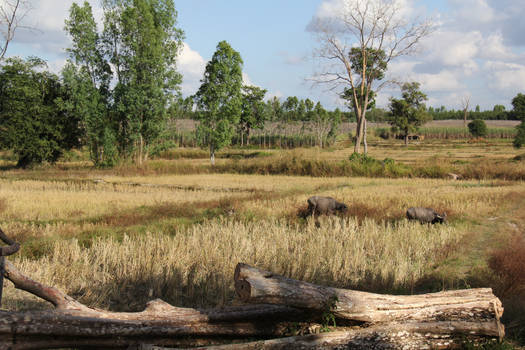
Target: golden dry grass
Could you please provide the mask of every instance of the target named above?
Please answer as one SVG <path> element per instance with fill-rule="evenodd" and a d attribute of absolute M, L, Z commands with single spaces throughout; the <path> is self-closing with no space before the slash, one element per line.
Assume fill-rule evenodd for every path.
<path fill-rule="evenodd" d="M 142 308 L 147 300 L 160 297 L 177 305 L 206 306 L 228 303 L 233 297 L 232 275 L 236 263 L 242 261 L 292 277 L 329 285 L 379 291 L 409 291 L 469 233 L 474 222 L 501 212 L 512 195 L 522 196 L 525 189 L 522 182 L 458 181 L 419 179 L 320 178 L 304 177 L 247 175 L 172 175 L 124 177 L 106 172 L 103 182 L 93 182 L 100 174 L 80 178 L 62 174 L 63 180 L 0 180 L 0 225 L 6 232 L 22 242 L 24 251 L 10 259 L 24 272 L 35 279 L 60 288 L 88 304 L 122 310 L 136 310 Z M 296 216 L 312 194 L 332 196 L 350 205 L 350 215 L 340 218 L 320 218 L 319 228 L 312 219 L 305 221 Z M 451 224 L 431 226 L 408 222 L 403 217 L 408 206 L 429 206 L 449 213 Z M 10 309 L 25 309 L 44 305 L 22 292 L 16 291 L 8 283 L 3 306 Z"/>
<path fill-rule="evenodd" d="M 425 226 L 405 221 L 395 224 L 379 224 L 368 219 L 359 226 L 355 219 L 322 218 L 319 229 L 312 221 L 305 225 L 290 224 L 283 220 L 273 219 L 248 222 L 241 222 L 221 218 L 180 230 L 170 237 L 158 232 L 125 237 L 121 240 L 98 238 L 88 247 L 84 247 L 75 239 L 55 241 L 49 254 L 38 259 L 14 258 L 13 262 L 24 272 L 36 279 L 63 289 L 88 304 L 126 310 L 143 308 L 148 299 L 160 297 L 178 305 L 206 306 L 228 303 L 233 297 L 233 271 L 237 262 L 242 261 L 299 279 L 342 287 L 360 286 L 368 289 L 379 288 L 397 288 L 412 283 L 422 276 L 437 251 L 443 244 L 458 241 L 459 233 L 450 226 Z M 8 287 L 4 306 L 15 308 L 23 303 L 26 295 Z"/>

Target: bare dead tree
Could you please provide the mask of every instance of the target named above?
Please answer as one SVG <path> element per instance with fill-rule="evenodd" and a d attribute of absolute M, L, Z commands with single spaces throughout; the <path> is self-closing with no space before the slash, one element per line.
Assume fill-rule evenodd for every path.
<path fill-rule="evenodd" d="M 3 0 L 0 6 L 0 31 L 2 35 L 2 42 L 0 42 L 0 62 L 3 60 L 10 42 L 13 40 L 15 33 L 18 28 L 30 28 L 21 24 L 23 20 L 31 9 L 29 1 L 25 0 Z"/>
<path fill-rule="evenodd" d="M 470 103 L 470 99 L 471 97 L 470 95 L 466 95 L 461 99 L 461 103 L 464 117 L 464 127 L 467 127 L 467 123 L 468 111 Z"/>
<path fill-rule="evenodd" d="M 397 0 L 341 0 L 342 6 L 329 17 L 318 17 L 313 20 L 309 28 L 317 37 L 319 44 L 313 55 L 327 63 L 313 78 L 315 83 L 329 84 L 331 90 L 335 90 L 341 87 L 348 88 L 351 93 L 351 97 L 357 120 L 355 145 L 354 152 L 359 153 L 364 134 L 366 115 L 366 111 L 370 102 L 372 91 L 378 92 L 388 81 L 382 81 L 382 74 L 378 75 L 378 69 L 386 70 L 387 65 L 394 59 L 401 56 L 412 54 L 423 37 L 427 36 L 432 30 L 431 22 L 427 20 L 421 21 L 417 19 L 410 21 L 406 20 L 407 16 Z M 351 56 L 351 51 L 357 48 L 359 53 L 357 67 Z M 377 63 L 377 53 L 385 54 Z"/>

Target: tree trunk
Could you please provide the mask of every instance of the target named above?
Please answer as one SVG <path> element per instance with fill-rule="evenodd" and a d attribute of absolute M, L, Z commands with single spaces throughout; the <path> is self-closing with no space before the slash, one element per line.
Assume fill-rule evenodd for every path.
<path fill-rule="evenodd" d="M 408 134 L 406 133 L 405 132 L 404 139 L 405 146 L 408 146 Z"/>
<path fill-rule="evenodd" d="M 82 304 L 54 287 L 46 286 L 23 275 L 8 261 L 6 261 L 5 277 L 14 283 L 16 288 L 29 292 L 53 304 L 57 311 L 24 312 L 3 312 L 0 324 L 0 348 L 21 349 L 34 349 L 88 345 L 92 346 L 117 347 L 146 342 L 167 345 L 178 345 L 182 344 L 197 345 L 204 339 L 211 339 L 235 337 L 239 339 L 249 337 L 283 336 L 287 326 L 282 321 L 299 321 L 318 317 L 310 311 L 275 305 L 249 305 L 203 310 L 175 307 L 159 299 L 150 301 L 144 311 L 131 313 L 115 312 L 92 308 Z M 195 342 L 190 342 L 190 338 L 194 338 Z"/>
<path fill-rule="evenodd" d="M 287 278 L 243 264 L 238 264 L 234 275 L 236 292 L 243 300 L 260 304 L 201 310 L 175 307 L 157 299 L 148 303 L 144 311 L 131 313 L 106 311 L 85 306 L 56 288 L 43 285 L 21 274 L 10 262 L 6 261 L 4 275 L 18 288 L 29 292 L 55 305 L 57 311 L 15 312 L 3 312 L 0 321 L 0 348 L 19 349 L 34 349 L 76 347 L 162 349 L 148 344 L 163 346 L 196 346 L 217 344 L 235 340 L 237 344 L 216 347 L 216 349 L 328 349 L 355 348 L 406 349 L 435 348 L 449 348 L 467 341 L 480 342 L 487 338 L 503 338 L 504 330 L 499 320 L 503 311 L 500 302 L 489 289 L 475 289 L 407 296 L 382 295 L 320 286 Z M 244 339 L 280 337 L 303 328 L 312 333 L 321 326 L 306 323 L 327 314 L 337 318 L 369 323 L 366 328 L 347 328 L 342 332 L 277 339 L 243 344 L 237 343 Z M 17 250 L 17 244 L 5 238 L 0 229 L 0 238 L 12 246 L 1 251 L 8 254 Z M 268 302 L 275 305 L 262 304 Z"/>
<path fill-rule="evenodd" d="M 213 145 L 210 145 L 210 157 L 211 165 L 214 166 L 215 164 L 215 149 Z"/>
<path fill-rule="evenodd" d="M 476 324 L 481 323 L 491 325 L 487 329 L 488 334 L 480 335 L 498 335 L 502 337 L 504 333 L 503 327 L 500 322 L 503 310 L 500 300 L 494 296 L 490 288 L 484 288 L 452 291 L 408 296 L 386 295 L 319 286 L 309 283 L 295 280 L 278 275 L 243 264 L 237 264 L 234 276 L 236 293 L 244 302 L 277 304 L 300 308 L 314 309 L 331 312 L 335 317 L 349 320 L 373 323 L 403 321 L 429 322 L 452 321 L 463 321 Z"/>
<path fill-rule="evenodd" d="M 366 155 L 368 150 L 367 139 L 367 121 L 368 120 L 364 119 L 363 124 L 363 138 L 364 150 L 364 154 Z"/>
<path fill-rule="evenodd" d="M 285 336 L 289 322 L 297 322 L 313 316 L 304 311 L 286 307 L 271 305 L 251 305 L 221 309 L 201 310 L 174 307 L 159 300 L 149 302 L 145 311 L 133 313 L 119 313 L 100 310 L 78 311 L 3 312 L 0 324 L 0 349 L 35 349 L 76 346 L 87 344 L 109 347 L 120 347 L 140 343 L 171 345 L 197 345 L 204 340 L 212 341 L 226 338 L 243 339 L 256 337 L 263 338 Z M 114 343 L 108 340 L 120 340 Z"/>
<path fill-rule="evenodd" d="M 357 119 L 356 128 L 355 142 L 354 149 L 354 153 L 360 153 L 361 137 L 361 126 L 362 128 L 361 119 L 359 118 Z"/>
<path fill-rule="evenodd" d="M 270 350 L 319 349 L 323 350 L 334 349 L 401 349 L 405 350 L 414 349 L 432 349 L 461 348 L 462 344 L 471 341 L 475 342 L 481 340 L 475 336 L 468 336 L 470 329 L 460 322 L 431 322 L 411 323 L 380 325 L 364 328 L 283 338 L 239 344 L 235 344 L 205 347 L 209 350 Z M 451 333 L 451 327 L 457 330 L 463 329 L 464 333 Z M 149 349 L 161 350 L 162 348 L 156 347 Z"/>

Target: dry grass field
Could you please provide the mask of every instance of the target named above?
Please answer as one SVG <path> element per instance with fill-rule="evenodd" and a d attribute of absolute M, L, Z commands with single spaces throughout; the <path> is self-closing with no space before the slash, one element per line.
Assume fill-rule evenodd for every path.
<path fill-rule="evenodd" d="M 508 305 L 509 329 L 523 338 L 522 309 L 523 279 L 513 283 L 512 277 L 525 263 L 525 240 L 519 240 L 525 230 L 525 186 L 523 182 L 499 178 L 453 180 L 403 176 L 398 178 L 333 176 L 325 177 L 214 173 L 202 158 L 192 159 L 158 159 L 141 168 L 123 165 L 114 169 L 94 169 L 83 162 L 62 162 L 55 166 L 26 170 L 13 169 L 7 159 L 0 175 L 0 226 L 6 233 L 22 243 L 22 250 L 10 259 L 26 274 L 39 281 L 58 287 L 87 305 L 120 310 L 142 310 L 149 299 L 160 298 L 179 306 L 203 307 L 228 304 L 234 299 L 233 270 L 237 262 L 244 262 L 294 278 L 332 286 L 379 292 L 409 293 L 481 286 L 492 286 Z M 477 164 L 480 157 L 492 165 L 522 167 L 524 162 L 511 160 L 519 154 L 503 141 L 492 145 L 476 143 L 424 143 L 406 148 L 399 144 L 371 143 L 370 154 L 378 159 L 389 158 L 413 164 L 463 160 L 467 164 Z M 333 162 L 348 160 L 351 150 L 340 144 L 331 150 L 305 149 L 290 151 L 269 151 L 260 158 L 219 159 L 219 164 L 270 162 L 295 157 Z M 306 199 L 312 195 L 328 195 L 348 204 L 349 212 L 343 216 L 304 219 L 299 214 L 306 208 Z M 448 213 L 448 224 L 431 226 L 407 221 L 403 214 L 409 206 L 427 206 Z M 5 282 L 3 308 L 13 310 L 50 307 Z M 512 257 L 511 264 L 497 262 L 519 249 L 522 243 L 524 256 Z M 187 174 L 180 169 L 192 167 L 208 170 Z M 225 150 L 243 155 L 255 150 Z"/>

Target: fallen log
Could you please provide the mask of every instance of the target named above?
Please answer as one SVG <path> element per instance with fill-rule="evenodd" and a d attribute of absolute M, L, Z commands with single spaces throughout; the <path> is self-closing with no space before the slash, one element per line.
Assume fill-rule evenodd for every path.
<path fill-rule="evenodd" d="M 317 334 L 313 334 L 274 339 L 224 345 L 210 346 L 195 349 L 222 350 L 270 350 L 319 349 L 323 350 L 334 349 L 401 349 L 405 350 L 414 349 L 437 349 L 460 348 L 467 343 L 474 345 L 480 341 L 479 337 L 471 336 L 467 333 L 451 333 L 450 328 L 467 331 L 471 327 L 463 322 L 430 322 L 426 323 L 416 322 L 407 322 L 402 324 L 377 325 L 366 328 L 355 329 Z M 167 350 L 167 348 L 145 344 L 131 348 L 135 350 Z"/>
<path fill-rule="evenodd" d="M 482 336 L 495 336 L 500 338 L 504 337 L 504 328 L 500 321 L 503 311 L 502 303 L 492 292 L 491 288 L 483 288 L 404 296 L 379 294 L 320 286 L 313 284 L 292 279 L 240 263 L 236 267 L 234 276 L 236 293 L 244 302 L 286 305 L 292 307 L 328 311 L 338 318 L 370 323 L 403 322 L 411 321 L 422 322 L 466 322 L 470 328 L 461 331 Z"/>
<path fill-rule="evenodd" d="M 21 349 L 37 349 L 87 345 L 99 347 L 121 347 L 150 341 L 155 344 L 192 346 L 209 343 L 220 338 L 230 338 L 277 337 L 286 335 L 288 322 L 296 322 L 317 317 L 311 311 L 276 305 L 246 305 L 200 310 L 196 309 L 175 307 L 159 299 L 150 301 L 143 312 L 112 312 L 86 306 L 56 288 L 44 285 L 25 276 L 11 263 L 6 261 L 5 277 L 13 282 L 16 288 L 29 292 L 53 304 L 57 308 L 53 311 L 25 312 L 4 312 L 0 314 L 0 348 Z"/>
<path fill-rule="evenodd" d="M 402 340 L 404 349 L 408 342 L 415 344 L 413 348 L 447 348 L 460 339 L 482 340 L 486 338 L 502 338 L 503 328 L 499 321 L 502 311 L 501 304 L 489 289 L 482 289 L 428 294 L 417 296 L 398 296 L 374 294 L 319 286 L 286 278 L 242 264 L 238 265 L 235 272 L 235 287 L 241 299 L 255 304 L 203 310 L 175 307 L 161 300 L 150 301 L 143 312 L 114 312 L 88 307 L 59 290 L 32 280 L 18 271 L 11 262 L 6 262 L 4 276 L 13 282 L 16 288 L 27 291 L 55 305 L 56 311 L 22 312 L 0 312 L 0 348 L 21 349 L 36 349 L 74 347 L 121 348 L 146 344 L 186 347 L 222 343 L 226 340 L 265 339 L 285 336 L 290 333 L 290 321 L 305 322 L 318 319 L 323 312 L 333 313 L 337 317 L 370 323 L 369 327 L 349 331 L 339 336 L 335 333 L 299 338 L 284 338 L 254 343 L 265 349 L 295 349 L 288 344 L 294 341 L 306 348 L 324 348 L 358 347 L 397 348 Z M 238 348 L 243 344 L 236 343 L 229 348 Z M 246 343 L 246 349 L 253 349 L 251 343 Z"/>

